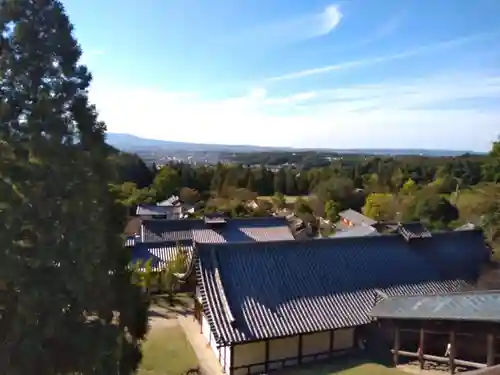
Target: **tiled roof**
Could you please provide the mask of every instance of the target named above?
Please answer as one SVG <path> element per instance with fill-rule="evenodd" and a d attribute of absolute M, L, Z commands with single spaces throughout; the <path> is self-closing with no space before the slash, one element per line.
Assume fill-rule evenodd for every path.
<path fill-rule="evenodd" d="M 471 321 L 489 321 L 500 322 L 500 291 L 476 291 L 474 292 L 468 292 L 443 295 L 400 297 L 394 297 L 383 300 L 375 306 L 370 315 L 379 318 L 410 319 L 464 320 Z"/>
<path fill-rule="evenodd" d="M 166 242 L 144 243 L 136 243 L 136 245 L 132 251 L 132 263 L 138 263 L 136 262 L 144 263 L 151 259 L 151 265 L 154 271 L 158 271 L 164 269 L 167 264 L 175 260 L 179 252 L 179 248 L 186 252 L 186 267 L 188 267 L 193 256 L 193 245 L 192 241 L 182 241 L 178 242 L 172 241 Z"/>
<path fill-rule="evenodd" d="M 334 238 L 299 241 L 265 242 L 198 245 L 198 281 L 202 291 L 204 311 L 219 344 L 232 343 L 361 325 L 371 321 L 369 314 L 380 295 L 411 295 L 445 293 L 461 291 L 468 285 L 464 280 L 475 274 L 480 267 L 481 257 L 474 254 L 482 251 L 484 244 L 482 235 L 464 239 L 463 232 L 447 232 L 423 240 L 420 244 L 427 243 L 421 248 L 416 248 L 398 235 L 387 235 L 368 237 Z M 442 258 L 447 258 L 446 267 L 454 277 L 450 279 L 441 273 L 442 268 L 434 263 Z"/>
<path fill-rule="evenodd" d="M 143 225 L 145 241 L 179 240 L 190 239 L 202 243 L 212 243 L 246 241 L 270 241 L 293 240 L 294 238 L 285 218 L 268 217 L 270 218 L 245 218 L 227 219 L 225 223 L 213 225 L 202 220 L 143 220 Z"/>
<path fill-rule="evenodd" d="M 133 236 L 127 236 L 125 240 L 125 247 L 134 247 L 136 242 L 136 238 L 134 234 Z"/>
<path fill-rule="evenodd" d="M 397 231 L 402 235 L 403 235 L 405 239 L 409 240 L 417 238 L 427 238 L 433 236 L 422 223 L 418 222 L 412 222 L 410 223 L 399 223 L 397 227 Z"/>
<path fill-rule="evenodd" d="M 378 222 L 356 211 L 351 209 L 346 210 L 339 213 L 339 216 L 348 220 L 354 224 L 357 225 L 366 225 L 370 226 L 375 224 Z"/>

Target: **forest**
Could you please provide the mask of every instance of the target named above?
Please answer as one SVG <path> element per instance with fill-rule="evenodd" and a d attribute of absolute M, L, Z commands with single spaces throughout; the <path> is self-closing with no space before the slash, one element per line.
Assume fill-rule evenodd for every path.
<path fill-rule="evenodd" d="M 196 166 L 180 163 L 167 165 L 158 170 L 154 165 L 149 167 L 132 155 L 127 156 L 128 160 L 136 160 L 133 168 L 127 168 L 128 163 L 122 163 L 121 180 L 112 186 L 121 203 L 128 207 L 143 203 L 154 203 L 178 193 L 182 201 L 197 205 L 199 213 L 218 211 L 233 216 L 267 215 L 271 209 L 289 207 L 309 223 L 320 217 L 335 222 L 340 211 L 349 208 L 355 209 L 378 221 L 422 221 L 433 230 L 452 229 L 467 223 L 483 227 L 488 241 L 495 247 L 499 246 L 500 158 L 500 142 L 496 141 L 487 156 L 475 155 L 465 155 L 454 157 L 432 157 L 410 156 L 389 157 L 352 155 L 333 158 L 324 166 L 308 167 L 291 152 L 288 158 L 284 152 L 279 155 L 280 167 L 239 163 Z M 258 208 L 248 208 L 247 201 L 257 201 Z M 295 198 L 287 201 L 286 196 Z"/>

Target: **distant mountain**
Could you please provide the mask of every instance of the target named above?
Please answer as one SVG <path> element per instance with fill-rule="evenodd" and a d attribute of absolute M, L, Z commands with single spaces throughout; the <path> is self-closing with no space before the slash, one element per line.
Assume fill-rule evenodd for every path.
<path fill-rule="evenodd" d="M 267 147 L 247 145 L 232 145 L 210 144 L 202 144 L 185 142 L 167 141 L 143 138 L 128 134 L 122 133 L 107 133 L 107 143 L 117 148 L 127 151 L 134 151 L 148 149 L 167 150 L 171 151 L 214 152 L 253 152 L 268 151 L 285 150 L 283 151 L 294 150 L 291 148 L 287 148 Z"/>
<path fill-rule="evenodd" d="M 144 151 L 197 152 L 238 153 L 267 152 L 277 152 L 281 151 L 286 152 L 311 151 L 345 154 L 387 155 L 401 156 L 402 155 L 420 155 L 434 157 L 447 157 L 459 156 L 465 154 L 481 155 L 481 153 L 463 150 L 446 150 L 424 149 L 313 149 L 285 147 L 269 147 L 249 145 L 232 145 L 210 144 L 203 144 L 184 142 L 168 141 L 142 138 L 130 134 L 120 133 L 107 133 L 107 143 L 123 151 L 136 152 Z"/>

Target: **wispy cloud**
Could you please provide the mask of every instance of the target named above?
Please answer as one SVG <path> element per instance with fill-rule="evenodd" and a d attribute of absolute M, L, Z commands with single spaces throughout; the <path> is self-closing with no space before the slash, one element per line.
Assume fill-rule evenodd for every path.
<path fill-rule="evenodd" d="M 127 87 L 112 89 L 96 86 L 91 92 L 91 98 L 96 104 L 110 131 L 127 132 L 148 137 L 185 141 L 221 143 L 243 143 L 265 145 L 316 147 L 429 147 L 486 150 L 497 135 L 500 113 L 492 109 L 478 109 L 473 105 L 456 105 L 457 101 L 471 99 L 479 101 L 485 99 L 493 103 L 500 102 L 500 74 L 466 73 L 457 72 L 449 75 L 423 77 L 396 82 L 382 82 L 372 85 L 354 85 L 329 89 L 322 88 L 276 96 L 263 87 L 255 87 L 246 94 L 221 100 L 211 100 L 195 94 L 171 93 L 152 90 L 134 90 Z"/>
<path fill-rule="evenodd" d="M 449 40 L 411 48 L 399 53 L 389 55 L 344 62 L 337 64 L 303 70 L 269 78 L 266 81 L 280 81 L 300 78 L 342 70 L 363 66 L 372 65 L 397 60 L 404 59 L 423 54 L 439 51 L 444 49 L 451 48 L 500 35 L 500 32 L 496 31 L 496 32 L 477 34 L 465 37 L 457 38 Z"/>
<path fill-rule="evenodd" d="M 256 44 L 260 47 L 269 46 L 294 42 L 320 37 L 328 34 L 334 30 L 340 23 L 343 15 L 338 5 L 333 4 L 328 6 L 320 12 L 312 13 L 266 24 L 245 30 L 241 32 L 237 32 L 230 37 L 225 38 L 222 42 L 229 43 L 233 43 L 241 45 Z"/>
<path fill-rule="evenodd" d="M 359 47 L 365 45 L 370 44 L 390 36 L 394 34 L 395 32 L 400 26 L 404 18 L 405 18 L 406 12 L 402 11 L 397 13 L 392 16 L 385 22 L 381 24 L 378 28 L 374 30 L 368 38 L 364 39 L 360 43 L 355 43 L 356 47 Z"/>

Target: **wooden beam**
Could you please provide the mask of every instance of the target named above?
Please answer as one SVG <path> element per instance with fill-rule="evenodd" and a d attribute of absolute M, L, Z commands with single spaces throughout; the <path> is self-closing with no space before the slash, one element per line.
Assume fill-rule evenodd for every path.
<path fill-rule="evenodd" d="M 398 364 L 399 355 L 400 345 L 400 331 L 398 326 L 397 325 L 394 329 L 394 343 L 393 356 L 394 366 L 397 366 Z"/>
<path fill-rule="evenodd" d="M 419 341 L 419 352 L 418 350 L 419 358 L 419 363 L 421 371 L 423 368 L 424 370 L 425 358 L 424 360 L 425 344 L 425 331 L 423 327 L 420 328 Z"/>
<path fill-rule="evenodd" d="M 487 366 L 494 366 L 495 364 L 495 336 L 492 332 L 487 335 Z"/>
<path fill-rule="evenodd" d="M 230 347 L 230 360 L 229 371 L 229 375 L 231 375 L 233 373 L 234 363 L 234 356 L 235 350 L 234 352 L 234 347 L 232 344 Z"/>
<path fill-rule="evenodd" d="M 486 364 L 482 363 L 475 362 L 457 359 L 455 359 L 455 365 L 459 365 L 467 367 L 482 368 L 486 367 Z M 426 354 L 423 355 L 425 360 L 441 363 L 449 363 L 449 357 L 444 357 Z M 418 353 L 400 350 L 398 353 L 400 356 L 413 358 L 417 358 L 419 357 Z M 390 351 L 393 353 L 396 351 L 392 350 Z"/>
<path fill-rule="evenodd" d="M 456 358 L 456 335 L 454 330 L 452 329 L 450 332 L 449 340 L 450 346 L 449 361 L 449 365 L 450 373 L 453 374 L 455 373 L 455 369 L 456 361 L 455 356 Z"/>

